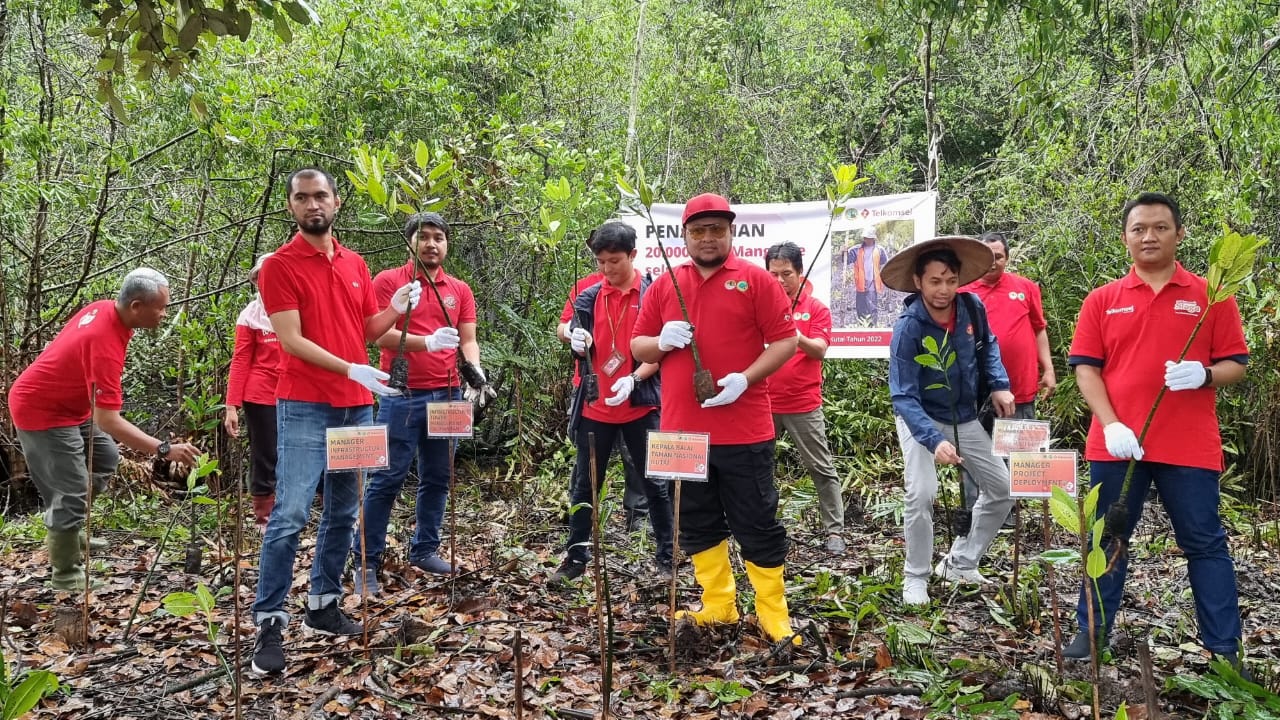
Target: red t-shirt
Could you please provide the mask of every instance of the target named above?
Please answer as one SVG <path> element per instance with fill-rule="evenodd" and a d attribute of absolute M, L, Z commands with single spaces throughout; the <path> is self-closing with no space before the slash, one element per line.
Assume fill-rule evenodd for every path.
<path fill-rule="evenodd" d="M 777 280 L 764 269 L 731 254 L 724 264 L 705 281 L 691 261 L 674 268 L 675 275 L 688 306 L 702 363 L 717 381 L 730 373 L 743 371 L 765 350 L 763 345 L 794 336 L 795 326 L 790 317 L 790 303 Z M 770 401 L 764 382 L 751 385 L 736 402 L 723 406 L 703 409 L 696 399 L 693 386 L 694 364 L 690 347 L 668 352 L 662 360 L 662 396 L 661 429 L 674 431 L 707 432 L 715 445 L 751 444 L 773 439 L 774 433 Z M 684 319 L 674 291 L 670 273 L 665 273 L 654 281 L 647 292 L 634 332 L 635 336 L 658 336 L 665 322 Z"/>
<path fill-rule="evenodd" d="M 1070 352 L 1070 365 L 1098 365 L 1117 419 L 1139 434 L 1163 384 L 1166 360 L 1176 360 L 1202 313 L 1209 312 L 1186 358 L 1208 365 L 1227 358 L 1246 363 L 1248 354 L 1239 311 L 1234 298 L 1208 307 L 1205 279 L 1188 272 L 1179 264 L 1172 279 L 1157 294 L 1133 272 L 1089 293 L 1082 306 Z M 1165 392 L 1143 444 L 1145 461 L 1222 471 L 1223 461 L 1213 388 Z M 1092 421 L 1086 445 L 1086 459 L 1093 461 L 1116 460 L 1107 452 L 1103 430 L 1096 417 Z"/>
<path fill-rule="evenodd" d="M 235 344 L 231 361 L 227 391 L 227 405 L 241 407 L 245 401 L 265 405 L 274 405 L 276 401 L 276 390 L 282 353 L 276 334 L 271 331 L 237 323 L 235 330 Z"/>
<path fill-rule="evenodd" d="M 994 285 L 979 280 L 962 287 L 961 291 L 976 293 L 986 308 L 991 329 L 997 339 L 1002 361 L 1010 380 L 1011 390 L 1017 403 L 1033 402 L 1038 391 L 1040 375 L 1036 339 L 1037 334 L 1046 327 L 1040 289 L 1033 281 L 1005 271 Z"/>
<path fill-rule="evenodd" d="M 100 300 L 87 305 L 74 316 L 30 366 L 21 373 L 9 390 L 8 399 L 12 419 L 16 428 L 32 432 L 79 425 L 87 421 L 92 413 L 91 395 L 96 385 L 96 405 L 106 410 L 121 410 L 123 403 L 121 381 L 127 346 L 134 332 L 121 321 L 113 300 Z"/>
<path fill-rule="evenodd" d="M 378 312 L 367 265 L 359 254 L 342 246 L 334 238 L 332 259 L 314 247 L 299 233 L 266 260 L 261 270 L 259 282 L 263 303 L 269 315 L 294 309 L 299 312 L 301 335 L 338 357 L 352 363 L 369 364 L 365 333 L 365 320 Z M 372 393 L 343 375 L 312 365 L 287 352 L 282 354 L 277 394 L 278 399 L 325 403 L 333 407 L 352 407 L 372 404 Z"/>
<path fill-rule="evenodd" d="M 439 300 L 421 272 L 414 274 L 414 263 L 408 262 L 403 266 L 380 272 L 373 282 L 376 301 L 380 307 L 388 305 L 395 291 L 415 278 L 423 282 L 422 296 L 417 307 L 412 310 L 410 317 L 410 334 L 426 336 L 447 324 L 457 327 L 463 323 L 475 323 L 477 319 L 475 300 L 470 287 L 463 281 L 448 275 L 442 268 L 437 271 L 435 285 L 440 295 Z M 405 352 L 409 362 L 408 387 L 412 389 L 435 389 L 459 387 L 461 383 L 456 364 L 456 349 L 436 352 L 414 351 Z M 388 372 L 399 349 L 382 348 L 380 358 L 381 369 Z M 440 306 L 441 300 L 448 309 L 449 323 Z M 402 319 L 394 328 L 398 330 L 403 327 Z"/>
<path fill-rule="evenodd" d="M 594 326 L 591 330 L 594 342 L 589 350 L 592 368 L 599 380 L 599 399 L 583 407 L 583 416 L 596 421 L 615 424 L 629 423 L 655 411 L 654 407 L 632 406 L 629 401 L 612 408 L 603 402 L 615 393 L 610 389 L 616 381 L 632 372 L 636 364 L 633 360 L 630 345 L 639 311 L 641 276 L 636 270 L 631 287 L 621 291 L 604 281 L 594 303 Z M 622 360 L 612 375 L 606 374 L 604 369 L 616 349 Z"/>
<path fill-rule="evenodd" d="M 810 357 L 801 349 L 797 348 L 795 355 L 777 371 L 767 379 L 767 386 L 773 414 L 809 413 L 821 406 L 822 361 Z M 799 332 L 806 337 L 830 342 L 832 321 L 829 309 L 809 292 L 802 292 L 793 313 L 793 318 Z"/>

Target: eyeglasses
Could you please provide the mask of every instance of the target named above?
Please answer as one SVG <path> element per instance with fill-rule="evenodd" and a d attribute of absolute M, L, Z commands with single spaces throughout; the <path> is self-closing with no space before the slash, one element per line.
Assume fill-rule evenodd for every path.
<path fill-rule="evenodd" d="M 709 237 L 713 239 L 721 239 L 728 235 L 730 228 L 728 225 L 718 225 L 708 225 L 688 227 L 686 230 L 687 236 L 695 240 L 700 240 L 705 237 Z"/>

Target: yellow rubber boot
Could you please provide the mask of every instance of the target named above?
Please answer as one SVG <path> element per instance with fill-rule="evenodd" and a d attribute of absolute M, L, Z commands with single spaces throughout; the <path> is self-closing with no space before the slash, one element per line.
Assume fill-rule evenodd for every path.
<path fill-rule="evenodd" d="M 771 568 L 760 567 L 748 561 L 745 564 L 748 576 L 755 590 L 756 602 L 756 612 L 759 624 L 766 634 L 775 642 L 791 637 L 794 644 L 801 645 L 801 637 L 793 635 L 785 593 L 783 578 L 784 567 L 781 565 Z"/>
<path fill-rule="evenodd" d="M 702 609 L 697 611 L 677 611 L 676 618 L 691 620 L 699 625 L 732 624 L 739 622 L 739 615 L 736 604 L 736 587 L 730 562 L 728 539 L 713 547 L 691 556 L 695 577 L 702 589 Z"/>

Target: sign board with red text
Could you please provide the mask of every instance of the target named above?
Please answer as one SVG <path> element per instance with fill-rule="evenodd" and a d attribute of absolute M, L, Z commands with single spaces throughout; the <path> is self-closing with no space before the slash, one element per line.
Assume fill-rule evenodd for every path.
<path fill-rule="evenodd" d="M 465 401 L 455 401 L 453 402 L 429 402 L 426 407 L 427 419 L 427 436 L 434 438 L 473 438 L 473 404 Z"/>
<path fill-rule="evenodd" d="M 327 471 L 341 471 L 384 468 L 388 466 L 387 425 L 369 425 L 330 428 L 326 429 Z"/>
<path fill-rule="evenodd" d="M 709 456 L 709 433 L 693 433 L 650 431 L 647 437 L 647 450 L 646 475 L 657 478 L 706 481 L 708 476 Z"/>
<path fill-rule="evenodd" d="M 1048 451 L 1050 442 L 1050 423 L 1046 421 L 1030 420 L 1018 420 L 1007 418 L 996 418 L 992 429 L 993 455 L 1007 459 L 1012 452 L 1027 452 Z"/>
<path fill-rule="evenodd" d="M 1032 497 L 1045 498 L 1050 497 L 1052 486 L 1057 485 L 1073 497 L 1077 495 L 1078 479 L 1077 452 L 1072 451 L 1023 452 L 1014 451 L 1009 458 L 1011 496 L 1016 497 Z"/>

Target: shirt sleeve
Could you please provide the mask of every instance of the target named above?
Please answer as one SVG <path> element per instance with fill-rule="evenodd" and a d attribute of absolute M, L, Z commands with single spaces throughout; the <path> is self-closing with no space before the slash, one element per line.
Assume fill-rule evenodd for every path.
<path fill-rule="evenodd" d="M 1097 291 L 1093 291 L 1085 298 L 1080 311 L 1070 349 L 1068 361 L 1071 367 L 1082 364 L 1101 367 L 1106 360 L 1100 321 L 1099 307 L 1101 305 Z"/>
<path fill-rule="evenodd" d="M 669 274 L 665 273 L 653 281 L 643 296 L 642 306 L 633 330 L 633 337 L 642 336 L 658 336 L 663 324 L 664 306 L 670 294 L 669 290 L 671 283 Z"/>
<path fill-rule="evenodd" d="M 125 347 L 113 348 L 111 343 L 103 343 L 103 347 L 96 347 L 89 350 L 87 379 L 90 384 L 85 395 L 96 392 L 94 403 L 97 407 L 109 410 L 120 410 L 123 406 L 123 398 L 121 379 L 124 367 Z"/>
<path fill-rule="evenodd" d="M 284 261 L 276 254 L 265 261 L 260 271 L 259 286 L 263 304 L 268 315 L 280 312 L 300 309 L 299 294 L 295 276 L 288 268 Z"/>
<path fill-rule="evenodd" d="M 457 320 L 458 324 L 465 323 L 477 323 L 477 310 L 474 295 L 470 287 L 464 282 L 458 281 L 458 294 L 460 298 L 458 314 Z"/>
<path fill-rule="evenodd" d="M 362 311 L 365 318 L 371 317 L 377 314 L 384 305 L 379 305 L 376 299 L 373 284 L 373 279 L 368 268 L 367 264 L 362 257 L 357 254 L 360 269 L 364 278 L 362 298 Z"/>
<path fill-rule="evenodd" d="M 1209 312 L 1213 314 L 1213 320 L 1210 353 L 1211 362 L 1227 359 L 1233 360 L 1242 364 L 1247 364 L 1249 352 L 1237 303 L 1233 296 L 1224 301 L 1210 307 Z"/>
<path fill-rule="evenodd" d="M 566 299 L 560 318 L 560 323 L 567 323 L 571 320 L 573 312 L 573 295 Z"/>
<path fill-rule="evenodd" d="M 1037 334 L 1048 326 L 1044 315 L 1041 290 L 1038 284 L 1029 281 L 1027 290 L 1029 305 L 1029 318 L 1032 328 Z"/>
<path fill-rule="evenodd" d="M 796 326 L 790 315 L 790 301 L 780 284 L 766 274 L 769 279 L 761 289 L 757 291 L 755 304 L 757 325 L 760 329 L 765 343 L 770 343 L 796 335 Z"/>
<path fill-rule="evenodd" d="M 390 302 L 391 298 L 398 287 L 396 283 L 395 270 L 385 270 L 377 275 L 372 282 L 372 286 L 375 303 L 378 307 L 386 307 Z M 431 293 L 429 288 L 424 288 L 424 293 Z"/>
<path fill-rule="evenodd" d="M 253 349 L 256 333 L 246 325 L 237 324 L 235 328 L 235 342 L 230 365 L 227 389 L 226 405 L 238 407 L 243 404 L 245 383 L 250 371 L 253 355 Z"/>
<path fill-rule="evenodd" d="M 831 339 L 832 323 L 831 313 L 827 307 L 823 304 L 815 301 L 811 312 L 809 337 L 813 339 L 820 339 L 829 344 Z"/>

